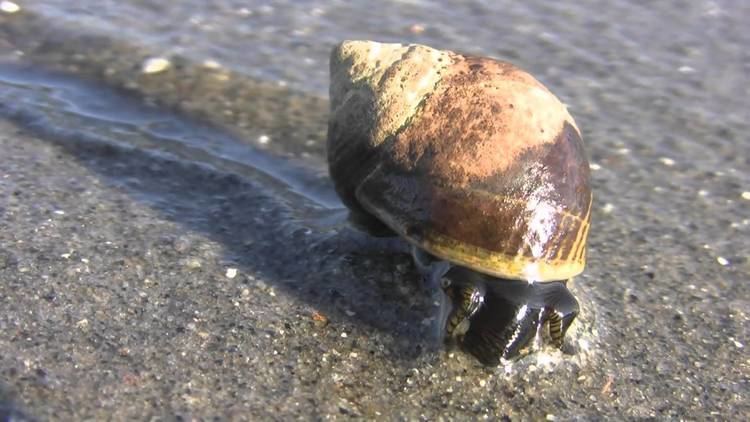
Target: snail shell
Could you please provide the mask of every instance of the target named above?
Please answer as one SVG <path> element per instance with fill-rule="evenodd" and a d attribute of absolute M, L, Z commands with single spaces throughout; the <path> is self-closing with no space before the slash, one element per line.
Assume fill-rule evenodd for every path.
<path fill-rule="evenodd" d="M 589 167 L 578 127 L 564 105 L 545 87 L 526 72 L 510 64 L 488 58 L 466 56 L 421 45 L 384 44 L 367 41 L 346 41 L 334 48 L 331 58 L 331 111 L 328 136 L 328 158 L 331 176 L 342 201 L 356 214 L 375 219 L 415 245 L 437 257 L 499 278 L 538 281 L 566 280 L 584 269 L 592 201 Z"/>

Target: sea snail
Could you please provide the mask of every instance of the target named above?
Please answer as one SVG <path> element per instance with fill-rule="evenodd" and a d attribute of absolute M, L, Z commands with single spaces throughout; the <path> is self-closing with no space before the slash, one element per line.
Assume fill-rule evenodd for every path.
<path fill-rule="evenodd" d="M 487 365 L 516 357 L 541 341 L 561 348 L 567 330 L 579 312 L 578 302 L 567 288 L 567 281 L 584 270 L 592 201 L 589 166 L 578 127 L 564 105 L 546 88 L 526 72 L 510 64 L 488 58 L 468 56 L 419 45 L 384 44 L 366 41 L 346 41 L 335 47 L 331 57 L 331 107 L 327 145 L 329 171 L 339 197 L 350 210 L 352 218 L 375 235 L 399 235 L 411 245 L 414 261 L 428 283 L 444 297 L 439 330 Z"/>

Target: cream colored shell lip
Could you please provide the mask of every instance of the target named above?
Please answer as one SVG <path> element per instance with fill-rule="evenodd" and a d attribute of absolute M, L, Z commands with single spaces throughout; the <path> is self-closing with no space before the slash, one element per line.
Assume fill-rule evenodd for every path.
<path fill-rule="evenodd" d="M 419 237 L 402 234 L 403 238 L 415 246 L 423 249 L 433 255 L 456 264 L 470 268 L 476 271 L 503 279 L 520 280 L 531 282 L 539 282 L 567 280 L 581 273 L 585 269 L 586 253 L 585 244 L 576 259 L 543 260 L 521 255 L 510 256 L 504 253 L 490 251 L 480 247 L 464 243 L 435 232 L 426 231 Z M 376 212 L 378 218 L 396 232 L 403 233 L 402 225 L 389 216 L 377 211 L 377 207 L 370 204 L 363 198 L 366 207 Z M 590 225 L 586 223 L 581 225 L 579 236 L 583 236 L 583 241 Z"/>

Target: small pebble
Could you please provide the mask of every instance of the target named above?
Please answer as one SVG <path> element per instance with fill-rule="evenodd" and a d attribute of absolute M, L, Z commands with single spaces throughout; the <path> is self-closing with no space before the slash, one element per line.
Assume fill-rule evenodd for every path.
<path fill-rule="evenodd" d="M 746 191 L 741 194 L 741 198 L 746 200 L 750 200 L 750 191 Z"/>
<path fill-rule="evenodd" d="M 197 269 L 202 267 L 201 263 L 198 259 L 194 259 L 194 258 L 186 261 L 185 265 L 189 268 L 192 269 Z"/>
<path fill-rule="evenodd" d="M 261 144 L 266 144 L 270 141 L 270 137 L 266 135 L 262 135 L 258 138 L 258 142 Z"/>
<path fill-rule="evenodd" d="M 171 63 L 167 59 L 159 57 L 153 57 L 155 58 L 150 58 L 144 61 L 142 65 L 142 72 L 146 74 L 153 74 L 158 73 L 164 71 L 170 67 Z"/>
<path fill-rule="evenodd" d="M 421 24 L 416 24 L 411 25 L 409 29 L 411 33 L 417 35 L 422 34 L 425 30 L 425 26 Z"/>
<path fill-rule="evenodd" d="M 614 205 L 610 203 L 606 203 L 602 208 L 602 211 L 607 214 L 612 212 L 614 209 Z"/>
<path fill-rule="evenodd" d="M 225 274 L 227 278 L 231 279 L 235 278 L 238 272 L 239 271 L 235 268 L 227 268 L 226 273 L 227 274 Z"/>
<path fill-rule="evenodd" d="M 678 71 L 681 73 L 691 73 L 695 72 L 695 69 L 689 66 L 684 65 L 680 67 L 679 66 Z"/>
<path fill-rule="evenodd" d="M 546 420 L 549 421 L 555 421 L 556 419 L 555 415 L 551 414 L 547 414 L 546 416 Z"/>
<path fill-rule="evenodd" d="M 740 348 L 740 349 L 744 347 L 743 343 L 740 342 L 736 340 L 734 340 L 733 342 L 735 346 L 735 347 Z"/>
<path fill-rule="evenodd" d="M 203 66 L 210 69 L 217 69 L 221 67 L 221 64 L 218 62 L 214 60 L 210 59 L 203 61 Z"/>
<path fill-rule="evenodd" d="M 325 327 L 328 323 L 328 318 L 324 315 L 317 311 L 313 311 L 312 318 L 316 326 L 321 327 Z"/>
<path fill-rule="evenodd" d="M 346 332 L 342 332 L 341 335 L 342 338 L 347 338 L 348 336 Z"/>
<path fill-rule="evenodd" d="M 596 171 L 601 169 L 601 166 L 599 164 L 595 163 L 591 163 L 590 166 L 589 166 L 592 171 Z"/>
<path fill-rule="evenodd" d="M 20 7 L 19 5 L 15 3 L 10 1 L 5 0 L 0 2 L 0 10 L 5 13 L 11 14 L 16 13 L 20 11 Z"/>
<path fill-rule="evenodd" d="M 670 167 L 675 165 L 675 161 L 673 159 L 666 157 L 662 157 L 658 159 L 666 166 L 670 166 Z"/>
<path fill-rule="evenodd" d="M 717 261 L 720 265 L 725 266 L 729 265 L 729 261 L 725 258 L 720 256 L 721 257 L 717 257 Z"/>

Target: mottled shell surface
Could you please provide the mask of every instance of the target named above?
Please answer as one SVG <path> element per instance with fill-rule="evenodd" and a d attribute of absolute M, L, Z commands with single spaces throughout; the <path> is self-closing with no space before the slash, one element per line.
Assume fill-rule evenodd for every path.
<path fill-rule="evenodd" d="M 532 76 L 513 65 L 487 58 L 465 56 L 420 45 L 384 44 L 366 41 L 348 41 L 336 46 L 331 55 L 331 111 L 328 136 L 328 157 L 331 177 L 344 203 L 354 211 L 371 215 L 412 243 L 441 258 L 497 277 L 535 281 L 565 280 L 584 270 L 592 200 L 588 164 L 579 130 L 563 104 Z"/>

